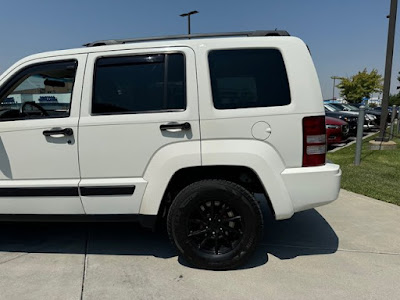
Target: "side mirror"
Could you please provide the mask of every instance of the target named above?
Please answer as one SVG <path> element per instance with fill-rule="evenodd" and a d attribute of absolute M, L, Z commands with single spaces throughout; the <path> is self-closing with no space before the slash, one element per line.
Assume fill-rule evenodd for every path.
<path fill-rule="evenodd" d="M 65 87 L 65 82 L 55 80 L 47 79 L 44 81 L 44 85 L 46 86 L 57 87 Z"/>

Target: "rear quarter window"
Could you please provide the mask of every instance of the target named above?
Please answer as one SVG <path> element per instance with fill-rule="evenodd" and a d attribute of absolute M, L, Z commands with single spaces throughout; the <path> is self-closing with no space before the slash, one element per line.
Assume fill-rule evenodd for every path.
<path fill-rule="evenodd" d="M 282 56 L 280 51 L 276 49 L 239 49 L 235 50 L 211 50 L 208 56 L 210 72 L 212 93 L 214 106 L 217 109 L 230 109 L 281 106 L 288 105 L 291 101 L 289 85 L 286 70 Z"/>

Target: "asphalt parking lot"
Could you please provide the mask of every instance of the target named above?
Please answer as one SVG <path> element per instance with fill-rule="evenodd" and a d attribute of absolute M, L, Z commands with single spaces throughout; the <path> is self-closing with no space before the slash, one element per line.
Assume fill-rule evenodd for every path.
<path fill-rule="evenodd" d="M 178 258 L 165 235 L 161 233 L 153 233 L 128 223 L 94 223 L 90 224 L 74 223 L 2 223 L 0 234 L 0 299 L 7 299 L 269 299 L 400 299 L 400 207 L 389 204 L 342 190 L 339 199 L 330 205 L 296 214 L 292 219 L 278 222 L 273 220 L 268 210 L 264 206 L 265 228 L 264 238 L 253 259 L 240 270 L 217 272 L 194 269 Z"/>

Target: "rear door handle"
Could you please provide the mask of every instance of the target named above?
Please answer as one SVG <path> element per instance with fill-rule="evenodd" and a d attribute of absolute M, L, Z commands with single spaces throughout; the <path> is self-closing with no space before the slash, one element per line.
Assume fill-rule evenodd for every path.
<path fill-rule="evenodd" d="M 53 128 L 55 129 L 47 130 L 43 131 L 43 135 L 46 136 L 58 135 L 71 136 L 73 135 L 73 129 L 71 128 L 66 128 L 62 129 L 58 128 Z"/>
<path fill-rule="evenodd" d="M 182 123 L 177 123 L 173 122 L 173 123 L 164 124 L 160 125 L 160 129 L 161 131 L 174 130 L 178 129 L 183 130 L 190 130 L 191 128 L 190 122 L 189 124 L 188 122 Z"/>

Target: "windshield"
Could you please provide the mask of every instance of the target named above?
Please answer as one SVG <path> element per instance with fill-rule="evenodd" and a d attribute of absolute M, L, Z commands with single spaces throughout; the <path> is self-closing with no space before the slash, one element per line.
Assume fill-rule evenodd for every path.
<path fill-rule="evenodd" d="M 330 112 L 340 111 L 340 109 L 339 109 L 334 106 L 329 104 L 326 104 L 324 105 L 327 110 L 332 111 Z"/>
<path fill-rule="evenodd" d="M 348 104 L 343 104 L 342 106 L 346 108 L 351 111 L 359 111 L 359 109 L 358 108 Z"/>

